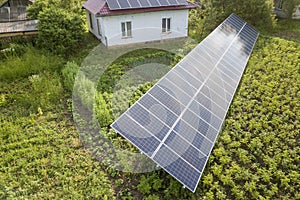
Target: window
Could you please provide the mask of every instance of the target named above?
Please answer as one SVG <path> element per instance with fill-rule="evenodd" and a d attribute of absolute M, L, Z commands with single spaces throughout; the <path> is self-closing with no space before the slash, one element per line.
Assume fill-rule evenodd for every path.
<path fill-rule="evenodd" d="M 89 13 L 89 18 L 90 24 L 90 28 L 93 29 L 93 22 L 91 13 Z"/>
<path fill-rule="evenodd" d="M 102 35 L 101 30 L 100 22 L 98 18 L 97 21 L 98 35 L 101 36 Z"/>
<path fill-rule="evenodd" d="M 131 37 L 132 35 L 132 25 L 130 21 L 128 22 L 122 22 L 121 25 L 122 33 L 122 37 Z"/>
<path fill-rule="evenodd" d="M 171 18 L 162 18 L 162 31 L 163 33 L 170 32 L 171 28 L 170 30 L 171 26 Z"/>

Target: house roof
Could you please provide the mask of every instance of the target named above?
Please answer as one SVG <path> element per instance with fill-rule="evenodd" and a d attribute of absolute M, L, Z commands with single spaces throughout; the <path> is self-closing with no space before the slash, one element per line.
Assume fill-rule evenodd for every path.
<path fill-rule="evenodd" d="M 0 7 L 1 7 L 9 1 L 10 0 L 5 0 L 0 3 Z M 34 3 L 35 0 L 27 0 L 31 3 Z"/>
<path fill-rule="evenodd" d="M 88 0 L 83 4 L 83 8 L 84 8 L 89 11 L 93 14 L 102 16 L 111 15 L 117 15 L 131 13 L 154 12 L 152 11 L 176 10 L 187 9 L 197 8 L 198 6 L 197 4 L 187 1 L 187 4 L 185 5 L 171 6 L 153 7 L 143 8 L 125 9 L 115 10 L 110 10 L 106 1 L 107 0 Z"/>

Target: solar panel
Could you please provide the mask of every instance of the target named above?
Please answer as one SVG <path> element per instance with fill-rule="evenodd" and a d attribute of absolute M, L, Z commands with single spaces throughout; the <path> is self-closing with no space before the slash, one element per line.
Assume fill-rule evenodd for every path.
<path fill-rule="evenodd" d="M 209 156 L 221 129 L 222 125 L 251 53 L 259 34 L 256 30 L 234 14 L 232 14 L 159 81 L 144 95 L 110 126 L 123 136 L 186 187 L 194 192 L 202 174 Z"/>
<path fill-rule="evenodd" d="M 168 6 L 176 6 L 185 5 L 187 4 L 186 0 L 107 0 L 108 5 L 110 10 L 130 9 L 155 7 Z"/>

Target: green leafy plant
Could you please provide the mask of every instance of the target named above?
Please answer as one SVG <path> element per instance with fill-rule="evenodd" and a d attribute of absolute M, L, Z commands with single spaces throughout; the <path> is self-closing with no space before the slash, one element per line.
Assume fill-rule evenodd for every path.
<path fill-rule="evenodd" d="M 38 15 L 39 22 L 37 26 L 39 33 L 37 43 L 39 46 L 49 50 L 56 53 L 61 54 L 68 56 L 73 52 L 75 52 L 76 47 L 78 47 L 80 43 L 83 38 L 84 30 L 85 32 L 84 25 L 84 21 L 82 17 L 76 13 L 70 12 L 64 9 L 57 7 L 51 6 L 42 10 Z"/>
<path fill-rule="evenodd" d="M 79 68 L 79 66 L 73 61 L 71 62 L 67 62 L 62 70 L 62 74 L 64 82 L 65 87 L 70 91 L 73 91 L 74 84 L 77 72 L 78 72 Z"/>

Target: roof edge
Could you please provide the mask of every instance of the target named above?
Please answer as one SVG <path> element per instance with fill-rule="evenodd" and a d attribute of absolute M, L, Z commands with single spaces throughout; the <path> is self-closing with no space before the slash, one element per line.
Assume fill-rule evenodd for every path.
<path fill-rule="evenodd" d="M 194 9 L 200 7 L 197 4 L 189 1 L 187 1 L 187 5 L 171 6 L 152 7 L 144 8 L 125 9 L 115 10 L 110 10 L 107 3 L 105 4 L 99 12 L 95 13 L 96 14 L 100 16 L 107 16 L 120 15 L 132 13 L 132 14 L 136 13 L 153 12 L 162 11 L 179 10 Z"/>

